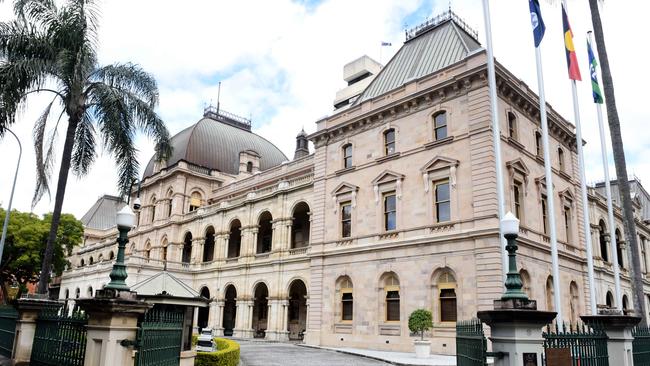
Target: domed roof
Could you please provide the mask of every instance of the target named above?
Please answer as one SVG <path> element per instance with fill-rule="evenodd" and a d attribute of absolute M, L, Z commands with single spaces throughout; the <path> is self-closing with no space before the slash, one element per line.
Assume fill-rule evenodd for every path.
<path fill-rule="evenodd" d="M 173 151 L 171 157 L 167 159 L 167 166 L 171 166 L 181 160 L 214 170 L 235 175 L 239 173 L 239 152 L 252 150 L 260 156 L 260 170 L 265 170 L 280 164 L 288 159 L 276 146 L 262 137 L 250 131 L 250 122 L 246 120 L 239 121 L 228 118 L 234 116 L 229 114 L 224 117 L 224 112 L 210 113 L 206 112 L 203 118 L 193 125 L 176 134 L 170 140 Z M 154 157 L 152 157 L 145 170 L 143 178 L 153 175 Z"/>

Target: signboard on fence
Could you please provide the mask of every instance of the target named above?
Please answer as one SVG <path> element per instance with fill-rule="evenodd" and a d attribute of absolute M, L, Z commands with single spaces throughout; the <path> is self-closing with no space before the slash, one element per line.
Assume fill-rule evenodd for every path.
<path fill-rule="evenodd" d="M 569 348 L 547 348 L 545 350 L 546 362 L 546 366 L 572 366 L 572 360 L 571 353 Z"/>

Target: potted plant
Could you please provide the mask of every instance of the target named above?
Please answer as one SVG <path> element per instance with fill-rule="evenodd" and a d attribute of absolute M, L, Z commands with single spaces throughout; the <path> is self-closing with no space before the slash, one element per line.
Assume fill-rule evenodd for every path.
<path fill-rule="evenodd" d="M 428 358 L 430 354 L 430 350 L 431 342 L 428 340 L 424 340 L 424 332 L 430 330 L 432 327 L 432 316 L 431 312 L 425 309 L 417 309 L 411 313 L 408 323 L 409 331 L 416 333 L 420 333 L 420 340 L 415 340 L 414 342 L 416 357 L 419 358 Z"/>

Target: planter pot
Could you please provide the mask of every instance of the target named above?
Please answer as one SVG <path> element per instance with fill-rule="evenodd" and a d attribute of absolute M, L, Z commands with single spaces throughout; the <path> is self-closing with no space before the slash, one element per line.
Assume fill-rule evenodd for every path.
<path fill-rule="evenodd" d="M 427 340 L 421 341 L 423 340 L 415 340 L 414 343 L 416 358 L 428 358 L 430 355 L 430 350 L 431 342 Z"/>

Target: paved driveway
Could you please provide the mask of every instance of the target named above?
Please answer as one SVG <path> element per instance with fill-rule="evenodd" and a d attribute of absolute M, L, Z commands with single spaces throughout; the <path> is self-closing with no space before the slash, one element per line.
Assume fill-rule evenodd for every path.
<path fill-rule="evenodd" d="M 338 352 L 299 346 L 287 343 L 278 343 L 237 340 L 241 346 L 241 366 L 389 366 L 389 364 L 382 362 L 353 355 L 343 354 Z"/>

